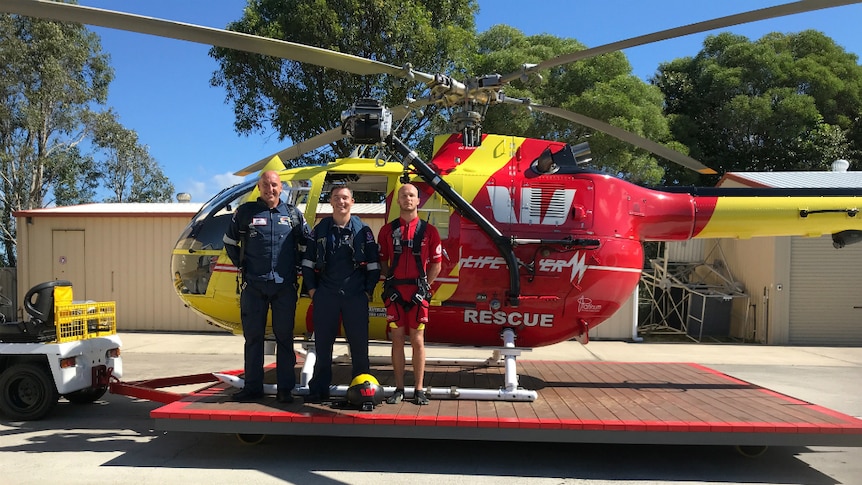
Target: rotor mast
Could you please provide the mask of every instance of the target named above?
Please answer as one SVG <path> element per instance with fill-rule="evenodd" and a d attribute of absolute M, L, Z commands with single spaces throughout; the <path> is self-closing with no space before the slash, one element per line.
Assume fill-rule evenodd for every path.
<path fill-rule="evenodd" d="M 507 297 L 511 306 L 518 306 L 520 295 L 520 280 L 519 263 L 514 251 L 515 242 L 501 233 L 499 229 L 489 221 L 444 180 L 412 149 L 392 133 L 392 112 L 377 100 L 365 99 L 358 102 L 342 114 L 342 132 L 350 136 L 354 143 L 370 145 L 381 144 L 392 147 L 401 158 L 405 171 L 411 168 L 442 197 L 464 217 L 477 225 L 492 241 L 507 264 L 510 282 Z"/>

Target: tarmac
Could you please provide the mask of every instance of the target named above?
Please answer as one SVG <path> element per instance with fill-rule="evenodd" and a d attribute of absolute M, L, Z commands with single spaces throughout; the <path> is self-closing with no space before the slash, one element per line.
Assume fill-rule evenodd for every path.
<path fill-rule="evenodd" d="M 242 445 L 233 434 L 166 432 L 155 430 L 149 412 L 162 404 L 109 394 L 93 405 L 74 405 L 62 400 L 49 417 L 34 423 L 8 422 L 0 415 L 0 466 L 4 483 L 17 484 L 55 481 L 61 476 L 63 483 L 303 483 L 340 484 L 414 483 L 419 480 L 444 480 L 449 484 L 621 484 L 738 483 L 835 485 L 862 483 L 862 448 L 804 447 L 774 447 L 757 459 L 746 458 L 722 447 L 531 443 L 419 442 L 412 438 L 401 440 L 334 440 L 320 437 L 271 436 L 256 446 Z M 518 360 L 540 360 L 698 363 L 760 386 L 852 416 L 862 417 L 862 348 L 774 346 L 750 344 L 593 341 L 586 345 L 570 341 L 522 353 Z M 197 334 L 122 332 L 123 382 L 229 370 L 242 368 L 243 337 L 220 333 Z M 488 358 L 490 349 L 431 347 L 427 358 Z M 388 355 L 389 344 L 371 345 L 371 355 Z M 346 346 L 336 345 L 336 352 L 346 352 Z"/>

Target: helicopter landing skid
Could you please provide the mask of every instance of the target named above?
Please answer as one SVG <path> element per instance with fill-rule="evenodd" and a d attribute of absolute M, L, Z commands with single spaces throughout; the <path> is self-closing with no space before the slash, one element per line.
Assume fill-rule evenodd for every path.
<path fill-rule="evenodd" d="M 537 392 L 519 387 L 517 368 L 517 356 L 527 349 L 516 348 L 514 344 L 515 337 L 513 329 L 505 329 L 502 334 L 504 344 L 503 348 L 494 350 L 494 355 L 488 359 L 475 359 L 470 362 L 485 365 L 493 365 L 502 360 L 505 367 L 505 386 L 498 389 L 461 388 L 456 386 L 442 388 L 426 387 L 426 395 L 432 399 L 465 400 L 483 400 L 525 402 L 533 402 L 537 397 Z M 303 347 L 306 352 L 298 386 L 293 393 L 299 396 L 309 395 L 308 385 L 312 378 L 316 355 L 313 342 L 304 342 Z M 346 396 L 348 386 L 330 386 L 330 396 L 334 398 L 342 398 Z M 414 387 L 404 387 L 405 398 L 411 399 L 415 391 Z M 395 392 L 395 386 L 384 386 L 384 394 L 387 398 Z M 451 359 L 450 364 L 455 365 L 462 365 L 466 363 L 466 359 Z M 444 364 L 445 359 L 427 359 Z"/>

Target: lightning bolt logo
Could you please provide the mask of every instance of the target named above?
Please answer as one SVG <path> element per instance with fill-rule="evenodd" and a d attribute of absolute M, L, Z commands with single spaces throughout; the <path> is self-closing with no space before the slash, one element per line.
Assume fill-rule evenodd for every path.
<path fill-rule="evenodd" d="M 585 262 L 586 257 L 586 253 L 576 252 L 568 263 L 568 264 L 572 266 L 572 270 L 570 280 L 570 282 L 573 282 L 575 278 L 575 275 L 577 275 L 577 284 L 581 284 L 580 283 L 583 277 L 587 268 Z"/>
<path fill-rule="evenodd" d="M 564 268 L 572 267 L 570 282 L 575 282 L 575 277 L 577 274 L 577 284 L 579 284 L 584 275 L 587 268 L 585 262 L 586 256 L 586 252 L 581 252 L 579 251 L 574 254 L 569 261 L 553 259 L 543 259 L 539 261 L 539 265 L 540 271 L 563 273 L 562 272 Z"/>

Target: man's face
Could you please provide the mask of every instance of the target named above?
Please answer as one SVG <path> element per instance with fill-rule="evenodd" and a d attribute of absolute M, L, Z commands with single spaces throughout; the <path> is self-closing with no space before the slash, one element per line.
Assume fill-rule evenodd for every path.
<path fill-rule="evenodd" d="M 349 215 L 354 202 L 350 189 L 346 188 L 335 189 L 332 193 L 330 201 L 333 209 L 333 214 Z"/>
<path fill-rule="evenodd" d="M 401 209 L 406 212 L 411 212 L 417 209 L 420 201 L 416 187 L 411 185 L 405 185 L 400 188 L 398 192 L 398 204 Z"/>
<path fill-rule="evenodd" d="M 268 172 L 258 181 L 258 186 L 260 193 L 260 198 L 266 203 L 268 207 L 272 208 L 278 205 L 279 200 L 282 189 L 282 184 L 280 179 L 276 173 L 272 172 Z"/>

